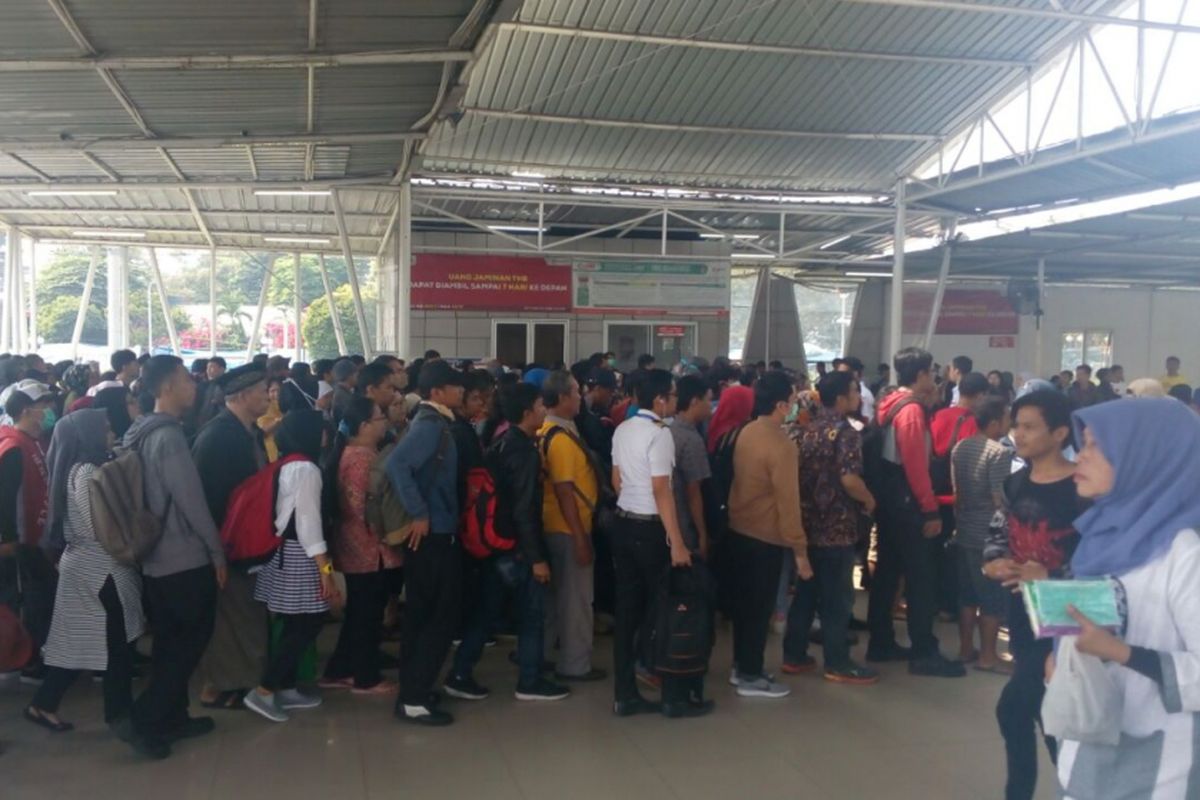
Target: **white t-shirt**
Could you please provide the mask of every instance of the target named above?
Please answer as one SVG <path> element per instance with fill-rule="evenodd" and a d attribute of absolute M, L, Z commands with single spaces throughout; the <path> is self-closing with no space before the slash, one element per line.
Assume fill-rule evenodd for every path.
<path fill-rule="evenodd" d="M 619 508 L 632 513 L 654 515 L 659 513 L 653 492 L 652 477 L 672 476 L 675 460 L 674 440 L 669 430 L 653 412 L 641 410 L 633 417 L 629 418 L 617 427 L 613 439 L 613 464 L 619 471 L 621 487 L 617 503 Z"/>
<path fill-rule="evenodd" d="M 865 382 L 860 381 L 861 399 L 861 413 L 864 418 L 871 420 L 875 418 L 875 398 L 873 393 Z"/>

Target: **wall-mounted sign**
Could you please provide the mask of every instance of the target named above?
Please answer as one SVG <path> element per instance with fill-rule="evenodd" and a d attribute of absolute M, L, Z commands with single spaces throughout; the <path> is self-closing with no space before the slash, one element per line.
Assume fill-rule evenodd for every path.
<path fill-rule="evenodd" d="M 1004 292 L 984 289 L 946 289 L 935 333 L 941 335 L 1015 335 L 1019 333 L 1019 318 Z M 934 289 L 915 286 L 904 291 L 903 333 L 908 334 L 919 334 L 926 331 L 933 305 Z"/>
<path fill-rule="evenodd" d="M 571 266 L 548 264 L 544 258 L 422 253 L 417 255 L 411 271 L 411 307 L 415 309 L 438 310 L 531 311 L 569 311 L 571 301 Z"/>
<path fill-rule="evenodd" d="M 1003 336 L 993 336 L 989 337 L 989 347 L 995 349 L 1016 349 L 1016 336 L 1006 335 Z"/>
<path fill-rule="evenodd" d="M 600 261 L 596 262 L 575 262 L 574 267 L 574 304 L 577 311 L 642 313 L 687 310 L 715 310 L 723 315 L 728 313 L 730 297 L 730 274 L 728 265 L 703 262 Z"/>
<path fill-rule="evenodd" d="M 681 325 L 661 325 L 656 327 L 656 335 L 660 337 L 683 337 L 686 333 L 686 329 Z"/>

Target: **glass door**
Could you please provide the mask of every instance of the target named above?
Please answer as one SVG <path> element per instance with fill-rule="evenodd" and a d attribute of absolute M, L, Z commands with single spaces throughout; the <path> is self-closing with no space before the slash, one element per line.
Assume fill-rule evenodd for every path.
<path fill-rule="evenodd" d="M 493 341 L 496 357 L 505 365 L 511 367 L 524 366 L 534 362 L 549 369 L 558 363 L 567 363 L 567 323 L 563 321 L 498 320 L 493 322 Z"/>

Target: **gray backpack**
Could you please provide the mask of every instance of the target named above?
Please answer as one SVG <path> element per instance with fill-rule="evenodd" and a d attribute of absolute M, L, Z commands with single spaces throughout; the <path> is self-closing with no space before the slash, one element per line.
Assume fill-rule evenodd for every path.
<path fill-rule="evenodd" d="M 170 509 L 170 498 L 162 518 L 151 512 L 145 500 L 144 466 L 140 453 L 130 448 L 113 460 L 102 465 L 93 472 L 89 488 L 89 502 L 95 536 L 105 551 L 122 564 L 135 565 L 154 549 L 162 535 L 165 521 Z"/>

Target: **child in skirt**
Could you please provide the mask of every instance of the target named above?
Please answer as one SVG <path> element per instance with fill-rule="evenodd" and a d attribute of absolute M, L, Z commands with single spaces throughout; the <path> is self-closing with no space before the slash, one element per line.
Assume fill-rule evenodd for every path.
<path fill-rule="evenodd" d="M 296 689 L 296 673 L 301 656 L 317 637 L 331 604 L 340 605 L 341 598 L 333 578 L 333 565 L 327 554 L 321 505 L 322 475 L 318 465 L 325 434 L 324 420 L 319 410 L 290 410 L 275 432 L 280 457 L 298 453 L 305 458 L 285 464 L 279 472 L 275 523 L 277 535 L 284 538 L 280 548 L 259 571 L 254 596 L 282 619 L 282 634 L 267 666 L 259 686 L 249 691 L 243 700 L 247 708 L 274 722 L 287 722 L 290 710 L 314 708 L 321 704 L 321 697 Z"/>

